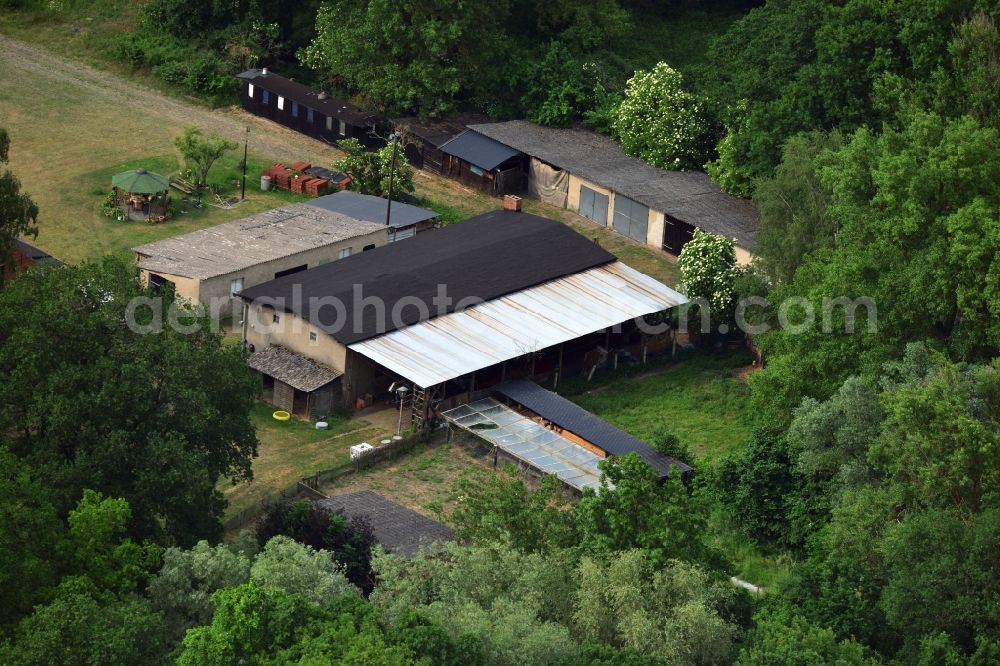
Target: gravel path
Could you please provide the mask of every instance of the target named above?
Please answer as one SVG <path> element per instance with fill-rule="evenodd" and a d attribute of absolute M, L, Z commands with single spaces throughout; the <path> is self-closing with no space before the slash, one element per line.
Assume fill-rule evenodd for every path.
<path fill-rule="evenodd" d="M 282 160 L 306 160 L 326 164 L 336 159 L 341 153 L 328 145 L 249 114 L 236 107 L 211 109 L 195 102 L 172 96 L 76 61 L 65 59 L 20 41 L 0 35 L 0 67 L 11 67 L 27 76 L 47 78 L 80 88 L 140 111 L 154 114 L 179 125 L 195 125 L 242 143 L 246 126 L 250 126 L 252 146 L 257 153 L 273 156 Z"/>

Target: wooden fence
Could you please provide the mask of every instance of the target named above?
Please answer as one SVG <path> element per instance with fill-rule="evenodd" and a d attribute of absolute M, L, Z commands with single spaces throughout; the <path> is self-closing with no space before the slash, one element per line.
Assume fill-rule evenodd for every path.
<path fill-rule="evenodd" d="M 321 484 L 349 474 L 356 474 L 378 463 L 392 459 L 413 449 L 419 445 L 433 441 L 436 437 L 423 433 L 417 433 L 383 446 L 378 447 L 361 457 L 338 466 L 318 471 L 313 474 L 299 478 L 294 485 L 269 495 L 254 505 L 231 516 L 224 523 L 224 531 L 229 532 L 241 529 L 256 520 L 258 516 L 272 506 L 300 498 L 323 499 L 327 497 L 320 490 Z"/>

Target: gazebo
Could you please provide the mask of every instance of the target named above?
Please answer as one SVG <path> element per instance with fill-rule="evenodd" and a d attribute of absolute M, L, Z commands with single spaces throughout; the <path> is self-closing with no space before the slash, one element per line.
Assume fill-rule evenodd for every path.
<path fill-rule="evenodd" d="M 162 221 L 166 219 L 168 204 L 170 183 L 167 177 L 148 171 L 144 167 L 113 175 L 112 182 L 116 206 L 131 220 Z"/>

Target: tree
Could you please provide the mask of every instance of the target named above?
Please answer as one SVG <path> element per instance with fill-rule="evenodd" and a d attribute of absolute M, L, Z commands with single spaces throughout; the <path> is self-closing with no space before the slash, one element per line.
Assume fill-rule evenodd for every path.
<path fill-rule="evenodd" d="M 0 172 L 0 265 L 5 264 L 10 258 L 16 239 L 23 235 L 37 236 L 38 230 L 37 225 L 38 209 L 30 197 L 20 191 L 20 182 L 10 170 L 3 168 Z M 8 162 L 10 142 L 7 130 L 0 127 L 0 168 Z M 0 270 L 0 283 L 3 279 L 3 272 Z"/>
<path fill-rule="evenodd" d="M 663 568 L 656 567 L 641 550 L 619 552 L 607 562 L 584 558 L 576 570 L 578 588 L 574 621 L 583 638 L 630 649 L 643 654 L 662 658 L 671 664 L 699 664 L 730 663 L 740 628 L 725 617 L 737 593 L 727 581 L 713 578 L 697 566 L 674 560 L 668 561 Z"/>
<path fill-rule="evenodd" d="M 508 2 L 468 3 L 458 12 L 451 1 L 373 0 L 358 3 L 351 0 L 334 0 L 322 5 L 316 15 L 316 35 L 308 46 L 297 53 L 301 62 L 335 80 L 350 93 L 362 93 L 369 107 L 386 114 L 417 112 L 424 117 L 453 112 L 460 102 L 475 100 L 483 104 L 496 102 L 489 99 L 498 88 L 503 72 L 497 64 L 503 61 L 503 22 L 507 15 Z"/>
<path fill-rule="evenodd" d="M 215 134 L 204 136 L 202 130 L 196 127 L 186 127 L 182 136 L 175 139 L 175 145 L 181 154 L 187 167 L 193 171 L 196 178 L 196 184 L 200 187 L 206 187 L 208 174 L 213 164 L 228 151 L 235 150 L 238 146 L 235 142 Z"/>
<path fill-rule="evenodd" d="M 537 489 L 531 491 L 519 476 L 513 475 L 508 478 L 492 473 L 461 480 L 459 487 L 459 502 L 452 516 L 458 537 L 476 543 L 507 543 L 525 553 L 544 552 L 571 545 L 574 541 L 573 536 L 572 514 L 564 497 L 561 482 L 553 475 L 546 475 Z"/>
<path fill-rule="evenodd" d="M 375 612 L 363 599 L 355 596 L 341 597 L 324 608 L 297 594 L 292 594 L 276 588 L 262 588 L 251 582 L 240 586 L 219 591 L 213 598 L 217 609 L 210 625 L 189 630 L 183 642 L 183 651 L 177 661 L 180 666 L 220 666 L 237 663 L 293 663 L 414 665 L 432 662 L 422 661 L 424 645 L 397 645 L 389 641 Z M 432 645 L 433 653 L 441 654 L 441 645 Z"/>
<path fill-rule="evenodd" d="M 348 581 L 340 566 L 328 551 L 316 551 L 285 536 L 276 536 L 269 541 L 257 556 L 250 570 L 250 580 L 262 587 L 275 587 L 293 594 L 299 594 L 323 607 L 341 596 L 358 594 L 359 590 Z"/>
<path fill-rule="evenodd" d="M 874 666 L 881 662 L 869 655 L 863 646 L 852 640 L 838 640 L 832 631 L 812 624 L 790 609 L 762 613 L 757 619 L 756 627 L 748 636 L 747 644 L 741 649 L 736 663 L 740 666 L 821 666 L 835 663 L 839 666 Z"/>
<path fill-rule="evenodd" d="M 827 150 L 835 150 L 842 146 L 843 140 L 839 133 L 812 132 L 791 137 L 782 149 L 782 162 L 776 167 L 773 178 L 760 180 L 754 189 L 753 200 L 760 212 L 761 225 L 757 234 L 754 254 L 761 259 L 768 274 L 775 282 L 790 281 L 796 269 L 811 251 L 834 246 L 836 227 L 828 211 L 829 193 L 818 180 L 816 159 Z"/>
<path fill-rule="evenodd" d="M 353 138 L 340 141 L 337 146 L 345 153 L 345 157 L 335 162 L 332 167 L 352 177 L 351 189 L 365 194 L 382 197 L 386 197 L 389 191 L 390 172 L 392 175 L 392 191 L 394 197 L 414 191 L 414 169 L 406 160 L 401 147 L 390 144 L 374 152 L 366 151 L 359 141 Z M 396 151 L 395 170 L 392 170 L 394 149 Z"/>
<path fill-rule="evenodd" d="M 131 517 L 130 507 L 124 499 L 106 498 L 93 490 L 85 490 L 77 508 L 71 511 L 68 518 L 68 530 L 60 546 L 69 561 L 71 575 L 62 579 L 60 589 L 86 592 L 98 598 L 113 599 L 137 592 L 159 566 L 162 550 L 151 543 L 137 544 L 125 536 Z"/>
<path fill-rule="evenodd" d="M 662 481 L 657 472 L 636 454 L 607 459 L 599 463 L 602 473 L 599 493 L 587 488 L 574 510 L 574 514 L 581 551 L 596 556 L 603 556 L 622 550 L 641 549 L 658 564 L 672 559 L 718 564 L 717 554 L 704 544 L 701 535 L 706 519 L 705 507 L 701 496 L 688 490 L 675 468 Z"/>
<path fill-rule="evenodd" d="M 67 516 L 87 488 L 127 501 L 131 512 L 128 535 L 138 543 L 147 538 L 157 543 L 186 545 L 221 535 L 220 519 L 226 503 L 217 485 L 222 475 L 238 480 L 251 478 L 250 458 L 256 453 L 257 438 L 249 416 L 259 386 L 236 348 L 225 348 L 208 318 L 174 302 L 170 290 L 157 297 L 140 284 L 134 268 L 112 259 L 57 271 L 30 272 L 0 291 L 0 431 L 10 436 L 10 450 L 30 466 L 38 478 L 45 478 L 60 516 Z"/>
<path fill-rule="evenodd" d="M 156 666 L 170 664 L 168 643 L 163 631 L 161 616 L 153 611 L 145 600 L 134 599 L 103 605 L 86 594 L 69 594 L 39 608 L 19 625 L 12 642 L 0 646 L 0 662 L 13 666 L 46 666 L 50 664 L 81 664 L 89 666 L 104 664 L 145 664 Z"/>
<path fill-rule="evenodd" d="M 342 512 L 331 512 L 312 502 L 298 501 L 273 506 L 259 518 L 256 527 L 256 534 L 259 545 L 265 546 L 276 536 L 285 535 L 317 551 L 325 551 L 330 553 L 349 581 L 368 595 L 375 584 L 371 573 L 371 561 L 372 549 L 376 542 L 370 523 L 362 517 L 346 518 Z"/>
<path fill-rule="evenodd" d="M 63 531 L 63 527 L 43 485 L 33 477 L 31 469 L 4 447 L 0 447 L 0 634 L 44 599 L 47 590 L 55 586 L 57 563 L 52 556 Z"/>
<path fill-rule="evenodd" d="M 625 151 L 657 167 L 669 169 L 699 169 L 706 162 L 713 139 L 705 110 L 705 101 L 683 89 L 681 74 L 662 61 L 649 71 L 638 71 L 627 83 L 624 98 L 618 108 L 614 127 Z"/>
<path fill-rule="evenodd" d="M 690 299 L 704 299 L 710 308 L 711 322 L 718 324 L 729 324 L 733 318 L 735 287 L 738 275 L 734 242 L 716 234 L 696 229 L 692 238 L 683 246 L 678 262 L 682 287 Z"/>
<path fill-rule="evenodd" d="M 794 329 L 775 329 L 757 339 L 769 365 L 751 378 L 755 411 L 776 419 L 785 419 L 804 396 L 828 398 L 850 374 L 874 377 L 885 362 L 898 356 L 909 341 L 937 338 L 956 358 L 973 361 L 992 358 L 1000 346 L 1000 216 L 996 215 L 1000 202 L 994 183 L 1000 176 L 1000 134 L 968 117 L 952 120 L 924 112 L 907 115 L 903 129 L 886 128 L 880 136 L 864 128 L 853 135 L 843 149 L 827 156 L 819 173 L 822 184 L 832 192 L 830 215 L 838 230 L 836 247 L 817 250 L 797 270 L 793 280 L 772 293 L 772 303 L 794 298 L 813 311 L 813 318 L 794 318 Z"/>
<path fill-rule="evenodd" d="M 574 588 L 571 555 L 566 552 L 524 554 L 503 544 L 492 543 L 479 546 L 461 546 L 450 544 L 431 551 L 423 551 L 410 560 L 381 552 L 372 561 L 380 584 L 371 596 L 371 602 L 391 626 L 415 610 L 437 622 L 456 640 L 463 636 L 481 646 L 485 663 L 531 666 L 551 663 L 576 656 L 577 646 L 570 633 Z"/>
<path fill-rule="evenodd" d="M 249 580 L 251 562 L 244 554 L 234 552 L 224 545 L 212 546 L 206 541 L 201 541 L 188 551 L 173 546 L 164 553 L 162 566 L 158 574 L 148 585 L 148 594 L 153 608 L 163 615 L 165 629 L 172 640 L 178 641 L 183 638 L 185 631 L 192 627 L 211 623 L 215 609 L 212 599 L 213 593 L 220 589 L 237 586 Z"/>

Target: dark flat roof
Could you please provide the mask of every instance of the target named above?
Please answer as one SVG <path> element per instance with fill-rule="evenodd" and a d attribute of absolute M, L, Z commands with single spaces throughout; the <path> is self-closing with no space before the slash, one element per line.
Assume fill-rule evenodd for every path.
<path fill-rule="evenodd" d="M 759 213 L 750 201 L 725 193 L 705 173 L 672 171 L 657 168 L 624 153 L 620 145 L 611 138 L 584 130 L 546 127 L 520 120 L 470 126 L 471 130 L 641 203 L 678 220 L 728 238 L 735 238 L 738 245 L 751 250 L 754 245 L 754 235 L 759 225 Z"/>
<path fill-rule="evenodd" d="M 62 265 L 62 262 L 54 258 L 43 250 L 29 243 L 20 239 L 15 239 L 15 247 L 21 251 L 26 257 L 38 264 Z"/>
<path fill-rule="evenodd" d="M 386 216 L 387 200 L 382 198 L 350 191 L 341 191 L 313 199 L 305 203 L 357 219 L 384 225 Z M 437 212 L 397 201 L 393 201 L 391 209 L 389 226 L 396 228 L 403 228 L 440 216 Z"/>
<path fill-rule="evenodd" d="M 394 243 L 248 288 L 240 296 L 295 313 L 345 345 L 369 339 L 455 310 L 455 305 L 470 306 L 474 300 L 488 301 L 548 281 L 615 261 L 615 256 L 560 222 L 525 213 L 497 210 L 439 229 L 417 235 L 403 243 Z M 375 306 L 355 308 L 355 285 L 361 285 L 361 295 L 369 303 L 376 299 L 384 304 L 384 313 L 398 312 L 398 317 L 380 316 Z M 335 308 L 312 300 L 336 301 L 346 306 L 343 320 L 338 322 Z M 445 286 L 450 304 L 435 302 L 440 284 Z"/>
<path fill-rule="evenodd" d="M 370 126 L 376 123 L 379 117 L 348 102 L 328 95 L 323 99 L 319 98 L 320 91 L 269 71 L 265 76 L 262 69 L 249 69 L 236 76 L 255 85 L 329 116 L 341 119 L 352 125 L 361 127 Z"/>
<path fill-rule="evenodd" d="M 450 528 L 402 505 L 391 501 L 372 491 L 362 491 L 354 493 L 336 496 L 323 500 L 319 500 L 315 503 L 325 510 L 333 512 L 342 511 L 348 519 L 358 517 L 366 519 L 371 525 L 375 538 L 388 550 L 408 558 L 416 555 L 421 547 L 439 541 L 449 541 L 454 539 L 454 534 Z"/>
<path fill-rule="evenodd" d="M 609 454 L 619 456 L 635 452 L 663 476 L 667 475 L 673 465 L 683 473 L 693 470 L 690 466 L 660 453 L 648 444 L 603 420 L 572 402 L 527 380 L 515 380 L 494 387 L 495 391 L 522 405 L 545 419 L 599 447 Z"/>
<path fill-rule="evenodd" d="M 477 132 L 466 130 L 446 143 L 440 146 L 440 150 L 486 170 L 491 170 L 513 157 L 523 154 L 519 151 Z"/>
<path fill-rule="evenodd" d="M 402 130 L 434 147 L 438 148 L 465 130 L 467 125 L 477 123 L 489 123 L 489 118 L 479 114 L 466 113 L 439 119 L 421 120 L 417 118 L 407 117 L 393 119 L 393 123 L 398 130 Z"/>

